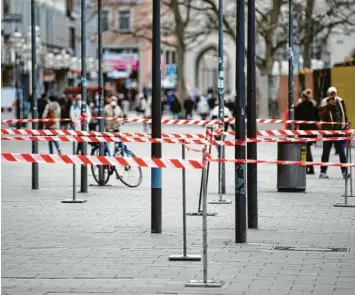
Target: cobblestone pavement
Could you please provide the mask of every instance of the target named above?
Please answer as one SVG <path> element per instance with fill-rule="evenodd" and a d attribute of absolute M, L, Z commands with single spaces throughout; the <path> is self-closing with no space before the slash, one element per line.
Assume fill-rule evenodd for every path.
<path fill-rule="evenodd" d="M 2 294 L 162 294 L 321 294 L 355 294 L 355 208 L 333 208 L 334 203 L 343 201 L 344 182 L 341 177 L 340 168 L 329 168 L 330 180 L 317 179 L 317 175 L 307 177 L 307 193 L 276 193 L 276 165 L 258 165 L 259 230 L 248 230 L 248 244 L 234 244 L 234 205 L 209 205 L 207 210 L 219 213 L 214 217 L 208 217 L 208 277 L 225 281 L 223 288 L 210 289 L 188 288 L 184 284 L 191 279 L 202 279 L 202 262 L 172 262 L 167 259 L 169 255 L 182 253 L 181 170 L 163 169 L 163 234 L 150 234 L 150 170 L 145 168 L 143 183 L 138 189 L 128 189 L 116 180 L 110 179 L 111 187 L 89 187 L 89 194 L 78 194 L 78 198 L 86 198 L 87 204 L 62 204 L 61 200 L 72 197 L 72 165 L 40 165 L 40 190 L 31 191 L 31 166 L 27 164 L 12 164 L 3 162 L 1 168 L 2 204 Z M 201 254 L 202 246 L 201 217 L 188 217 L 188 253 Z M 187 211 L 196 211 L 201 171 L 187 170 Z M 286 246 L 312 248 L 338 247 L 349 248 L 349 252 L 337 252 L 287 251 L 275 250 L 274 246 Z M 267 143 L 258 145 L 258 159 L 276 159 L 276 144 Z M 30 152 L 30 142 L 2 142 L 2 151 Z M 227 164 L 227 198 L 234 200 L 234 165 Z M 217 166 L 212 164 L 208 199 L 217 199 Z M 181 146 L 167 144 L 163 146 L 163 157 L 181 157 Z M 150 145 L 133 143 L 128 145 L 138 156 L 150 157 Z M 202 132 L 204 128 L 171 126 L 163 129 L 170 132 Z M 126 125 L 123 130 L 130 132 L 142 130 L 142 125 Z M 319 143 L 314 150 L 314 160 L 320 160 L 321 150 Z M 61 144 L 65 153 L 71 153 L 71 144 Z M 48 152 L 47 143 L 40 142 L 40 152 Z M 233 149 L 227 147 L 227 158 L 233 158 Z M 187 158 L 200 158 L 199 154 L 188 152 Z M 338 161 L 337 157 L 332 154 L 331 161 Z M 89 175 L 89 183 L 94 184 L 93 179 Z M 348 202 L 355 204 L 355 197 Z M 79 180 L 79 166 L 76 173 Z"/>

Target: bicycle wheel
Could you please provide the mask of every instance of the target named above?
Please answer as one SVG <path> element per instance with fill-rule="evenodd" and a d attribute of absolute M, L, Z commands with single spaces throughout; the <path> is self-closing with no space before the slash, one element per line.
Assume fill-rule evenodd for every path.
<path fill-rule="evenodd" d="M 91 168 L 92 174 L 97 184 L 101 184 L 99 182 L 99 166 L 101 165 L 91 165 Z M 110 176 L 110 171 L 111 167 L 109 166 L 103 166 L 104 182 L 106 185 L 109 180 Z M 99 147 L 96 147 L 91 150 L 91 155 L 99 156 Z"/>
<path fill-rule="evenodd" d="M 132 188 L 137 187 L 141 184 L 142 180 L 142 171 L 141 167 L 123 166 L 116 166 L 114 167 L 116 174 L 117 178 L 124 184 L 127 186 Z M 132 152 L 128 150 L 124 151 L 122 148 L 116 155 L 116 156 L 121 157 L 135 157 L 135 156 Z"/>

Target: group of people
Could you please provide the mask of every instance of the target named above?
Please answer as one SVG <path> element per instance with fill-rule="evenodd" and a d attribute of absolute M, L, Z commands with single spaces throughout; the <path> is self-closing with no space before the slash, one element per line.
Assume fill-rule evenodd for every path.
<path fill-rule="evenodd" d="M 175 92 L 168 92 L 166 96 L 164 96 L 162 105 L 164 109 L 171 112 L 174 119 L 184 118 L 187 119 L 192 119 L 194 111 L 202 120 L 211 119 L 217 116 L 215 112 L 218 112 L 218 93 L 215 93 L 211 88 L 209 88 L 206 95 L 199 96 L 193 91 L 184 101 L 182 105 L 177 97 Z M 225 116 L 230 116 L 232 111 L 234 110 L 234 101 L 230 99 L 227 95 L 224 100 L 225 100 L 224 113 L 228 115 Z"/>
<path fill-rule="evenodd" d="M 68 129 L 72 128 L 77 131 L 81 129 L 83 119 L 81 115 L 82 113 L 82 102 L 81 95 L 77 94 L 74 98 L 70 96 L 65 99 L 64 98 L 58 99 L 58 97 L 54 95 L 49 96 L 48 99 L 42 100 L 46 103 L 39 106 L 41 119 L 52 119 L 45 122 L 43 122 L 40 128 L 51 129 Z M 112 95 L 105 98 L 105 104 L 103 110 L 103 117 L 112 118 L 123 118 L 127 117 L 129 108 L 125 103 L 124 105 L 117 95 Z M 89 130 L 98 131 L 98 121 L 96 118 L 99 114 L 98 110 L 99 106 L 97 94 L 93 103 L 86 104 L 85 119 L 89 126 Z M 137 105 L 136 110 L 146 118 L 150 118 L 151 114 L 151 100 L 149 96 L 141 93 L 137 98 Z M 120 121 L 114 120 L 104 120 L 105 130 L 110 131 L 119 131 Z M 49 151 L 51 155 L 53 152 L 53 145 L 56 149 L 58 154 L 62 153 L 59 142 L 55 141 L 49 141 Z M 83 151 L 83 146 L 80 142 L 78 145 L 78 155 Z M 144 124 L 145 131 L 147 131 L 148 125 Z M 66 120 L 58 120 L 62 118 Z"/>
<path fill-rule="evenodd" d="M 302 94 L 298 101 L 297 105 L 295 107 L 295 120 L 316 121 L 331 122 L 335 124 L 320 124 L 320 128 L 323 130 L 339 130 L 337 131 L 345 130 L 349 127 L 345 104 L 343 99 L 337 95 L 337 89 L 334 87 L 330 87 L 327 92 L 327 97 L 321 100 L 319 107 L 312 96 L 312 92 L 310 89 L 306 89 Z M 338 141 L 323 141 L 323 150 L 321 160 L 323 163 L 329 162 L 330 153 L 333 145 L 335 146 L 336 154 L 338 154 L 341 163 L 346 163 L 347 161 L 345 149 L 345 141 Z M 299 130 L 317 130 L 317 124 L 299 124 Z M 312 142 L 307 142 L 307 162 L 313 162 L 312 152 L 311 150 Z M 328 166 L 321 166 L 319 178 L 328 178 L 327 171 Z M 341 171 L 344 178 L 349 178 L 350 176 L 346 168 L 341 166 Z M 307 167 L 307 174 L 315 174 L 313 165 L 312 166 Z M 307 138 L 317 137 L 317 135 L 303 135 Z M 333 135 L 326 135 L 325 138 L 336 137 Z"/>
<path fill-rule="evenodd" d="M 337 95 L 337 89 L 334 87 L 330 87 L 327 92 L 327 97 L 322 100 L 319 106 L 312 96 L 312 92 L 309 88 L 303 91 L 295 107 L 295 120 L 332 122 L 335 124 L 321 124 L 319 125 L 322 130 L 344 130 L 349 127 L 344 100 Z M 39 104 L 39 109 L 42 109 L 42 118 L 47 119 L 56 119 L 63 118 L 68 120 L 64 121 L 55 120 L 43 123 L 43 128 L 50 129 L 58 129 L 62 128 L 67 129 L 72 125 L 75 130 L 81 130 L 81 116 L 82 108 L 81 95 L 79 94 L 73 98 L 65 99 L 59 99 L 55 96 L 50 96 L 48 101 L 44 107 Z M 194 109 L 203 120 L 208 118 L 213 119 L 218 118 L 219 109 L 217 97 L 210 91 L 207 96 L 190 95 L 184 102 L 185 118 L 192 118 L 192 113 Z M 113 95 L 105 98 L 105 105 L 103 111 L 103 116 L 113 118 L 123 118 L 127 116 L 129 105 L 123 105 L 119 97 Z M 323 141 L 323 151 L 321 159 L 322 162 L 328 162 L 333 144 L 342 164 L 347 162 L 345 147 L 345 141 Z M 151 118 L 151 97 L 144 93 L 137 95 L 135 111 L 145 118 Z M 89 125 L 89 130 L 98 130 L 98 122 L 95 118 L 98 114 L 98 97 L 95 97 L 95 101 L 86 106 L 86 119 Z M 178 119 L 179 115 L 182 111 L 182 107 L 174 92 L 171 97 L 165 99 L 165 103 L 169 106 L 174 118 Z M 120 122 L 116 120 L 104 120 L 106 130 L 119 131 Z M 301 124 L 297 127 L 301 130 L 318 130 L 317 124 Z M 311 151 L 312 142 L 307 142 L 307 162 L 313 162 L 312 149 Z M 60 155 L 62 153 L 58 142 L 50 141 L 49 146 L 50 153 L 53 153 L 53 144 Z M 228 100 L 224 107 L 224 116 L 228 118 L 232 116 Z M 322 166 L 319 177 L 322 178 L 328 178 L 327 171 L 327 166 Z M 347 169 L 341 166 L 341 170 L 344 178 L 349 177 Z M 315 174 L 314 167 L 310 165 L 307 169 L 307 174 Z M 148 124 L 144 124 L 144 131 L 148 133 Z M 82 151 L 82 145 L 78 144 L 78 152 Z M 302 137 L 315 137 L 318 135 L 304 135 Z M 324 136 L 325 137 L 334 137 L 334 135 Z"/>

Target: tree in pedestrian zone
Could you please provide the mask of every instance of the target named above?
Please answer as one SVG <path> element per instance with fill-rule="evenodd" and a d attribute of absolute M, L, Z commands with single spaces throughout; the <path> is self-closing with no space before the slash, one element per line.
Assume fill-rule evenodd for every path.
<path fill-rule="evenodd" d="M 215 15 L 211 13 L 199 14 L 194 7 L 197 7 L 198 0 L 161 0 L 161 42 L 167 46 L 175 49 L 177 54 L 177 59 L 176 63 L 177 71 L 177 89 L 179 102 L 183 103 L 186 96 L 185 75 L 185 55 L 187 51 L 192 49 L 197 44 L 206 36 L 213 32 L 214 28 L 211 24 L 215 22 Z M 140 13 L 141 17 L 138 17 L 138 24 L 136 22 L 134 34 L 136 38 L 142 38 L 151 41 L 152 39 L 151 35 L 152 25 L 152 18 L 147 16 L 151 15 L 151 10 L 146 10 Z"/>
<path fill-rule="evenodd" d="M 303 48 L 303 67 L 307 68 L 311 68 L 312 50 L 320 52 L 326 47 L 329 38 L 331 34 L 336 34 L 347 35 L 355 31 L 355 0 L 299 0 L 295 2 L 295 13 L 298 17 L 298 20 L 296 32 Z"/>
<path fill-rule="evenodd" d="M 288 0 L 256 0 L 256 32 L 257 36 L 256 53 L 256 64 L 261 76 L 267 77 L 267 92 L 270 97 L 269 90 L 273 87 L 272 71 L 276 53 L 281 49 L 286 47 L 288 40 L 288 20 L 286 12 L 288 3 Z M 234 42 L 237 43 L 236 26 L 236 3 L 232 0 L 227 0 L 223 3 L 225 7 L 223 20 L 224 28 L 224 32 L 229 35 Z M 205 4 L 201 7 L 203 8 L 195 7 L 193 8 L 203 13 L 210 15 L 214 13 L 216 21 L 213 23 L 216 31 L 218 27 L 217 17 L 218 13 L 218 5 L 216 0 L 201 0 Z M 259 100 L 266 99 L 271 100 L 271 97 L 265 98 L 261 98 L 259 97 L 265 95 L 258 86 Z M 248 0 L 246 0 L 245 3 L 247 11 Z M 247 47 L 245 51 L 247 53 Z"/>

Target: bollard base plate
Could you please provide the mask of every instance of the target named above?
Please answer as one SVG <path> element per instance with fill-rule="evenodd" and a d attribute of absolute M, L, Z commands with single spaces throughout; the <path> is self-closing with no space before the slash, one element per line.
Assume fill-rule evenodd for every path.
<path fill-rule="evenodd" d="M 190 213 L 186 213 L 187 216 L 203 216 L 203 212 L 192 212 Z M 218 214 L 216 213 L 208 213 L 205 215 L 210 216 L 215 216 Z"/>
<path fill-rule="evenodd" d="M 209 204 L 230 204 L 233 202 L 229 200 L 225 200 L 221 199 L 219 200 L 214 200 L 209 202 Z"/>
<path fill-rule="evenodd" d="M 95 184 L 91 184 L 88 186 L 93 187 L 112 187 L 112 185 L 110 184 L 101 185 Z"/>
<path fill-rule="evenodd" d="M 185 255 L 187 256 L 181 255 L 170 255 L 169 257 L 169 261 L 201 261 L 201 256 L 199 255 Z"/>
<path fill-rule="evenodd" d="M 343 195 L 340 197 L 345 197 L 343 198 L 347 197 L 350 198 L 354 198 L 355 196 L 352 195 L 348 196 L 350 195 L 347 196 Z"/>
<path fill-rule="evenodd" d="M 70 199 L 66 199 L 68 200 L 63 200 L 60 202 L 65 203 L 83 203 L 87 202 L 87 200 L 81 199 L 75 199 L 77 200 Z"/>
<path fill-rule="evenodd" d="M 332 206 L 337 207 L 344 207 L 351 208 L 355 208 L 355 205 L 346 204 L 342 203 L 337 203 Z"/>
<path fill-rule="evenodd" d="M 190 280 L 189 282 L 185 284 L 185 287 L 196 287 L 213 288 L 219 288 L 223 286 L 224 282 L 222 281 L 206 280 L 208 281 L 198 280 Z"/>

